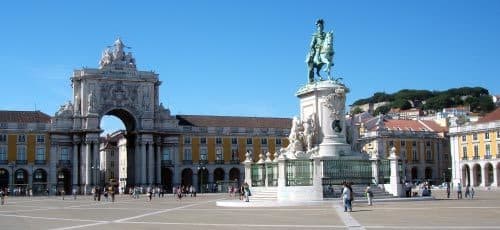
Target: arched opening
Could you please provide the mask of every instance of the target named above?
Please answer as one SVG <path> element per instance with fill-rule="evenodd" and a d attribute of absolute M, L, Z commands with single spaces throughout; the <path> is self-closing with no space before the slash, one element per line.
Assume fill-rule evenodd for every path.
<path fill-rule="evenodd" d="M 470 171 L 470 167 L 467 165 L 463 165 L 462 168 L 462 186 L 466 186 L 471 184 Z"/>
<path fill-rule="evenodd" d="M 8 187 L 9 185 L 9 174 L 8 170 L 4 169 L 5 168 L 0 168 L 0 189 L 4 189 Z"/>
<path fill-rule="evenodd" d="M 495 172 L 496 174 L 496 176 L 497 180 L 493 182 L 497 185 L 495 186 L 499 186 L 500 185 L 499 181 L 500 175 L 500 162 L 498 163 L 497 163 Z"/>
<path fill-rule="evenodd" d="M 482 177 L 481 166 L 479 164 L 475 164 L 473 167 L 473 174 L 474 180 L 472 186 L 479 186 L 482 182 Z"/>
<path fill-rule="evenodd" d="M 60 169 L 57 173 L 57 187 L 56 194 L 59 195 L 60 195 L 64 190 L 65 194 L 70 194 L 71 188 L 71 175 L 70 171 L 66 168 L 62 168 L 64 169 Z"/>
<path fill-rule="evenodd" d="M 36 169 L 33 173 L 33 183 L 32 190 L 34 195 L 40 195 L 45 194 L 46 191 L 48 187 L 47 180 L 47 173 L 45 170 L 41 169 Z"/>
<path fill-rule="evenodd" d="M 26 193 L 28 185 L 28 174 L 26 170 L 24 169 L 19 169 L 15 171 L 14 177 L 14 195 L 26 195 Z"/>
<path fill-rule="evenodd" d="M 198 175 L 197 173 L 198 179 L 198 191 L 203 192 L 201 193 L 209 191 L 208 188 L 209 171 L 208 170 L 206 167 L 201 167 L 203 168 L 198 168 Z"/>
<path fill-rule="evenodd" d="M 412 183 L 413 183 L 417 182 L 418 178 L 418 168 L 416 167 L 412 167 L 411 169 L 411 173 Z"/>
<path fill-rule="evenodd" d="M 493 174 L 493 167 L 491 163 L 486 163 L 484 167 L 484 172 L 486 176 L 484 184 L 486 186 L 491 186 L 493 182 L 494 179 Z"/>
<path fill-rule="evenodd" d="M 429 182 L 432 182 L 433 176 L 433 172 L 432 168 L 428 167 L 426 167 L 425 172 L 425 180 Z"/>
<path fill-rule="evenodd" d="M 240 178 L 240 170 L 237 168 L 231 168 L 229 172 L 229 180 L 231 181 L 235 181 L 237 186 L 239 186 Z"/>
<path fill-rule="evenodd" d="M 126 189 L 145 182 L 138 181 L 137 175 L 139 172 L 140 162 L 135 153 L 137 137 L 136 131 L 137 123 L 135 117 L 127 110 L 121 108 L 109 110 L 101 119 L 100 126 L 102 133 L 100 147 L 100 161 L 97 172 L 99 174 L 93 176 L 98 178 L 100 184 L 109 184 L 118 181 L 119 191 L 125 191 Z"/>
<path fill-rule="evenodd" d="M 186 169 L 182 170 L 181 177 L 181 185 L 187 187 L 193 184 L 192 182 L 193 180 L 193 171 L 189 168 L 184 168 Z"/>
<path fill-rule="evenodd" d="M 216 189 L 218 190 L 213 192 L 219 192 L 227 190 L 227 185 L 225 180 L 224 182 L 225 173 L 224 169 L 220 168 L 216 168 L 214 171 L 214 176 L 213 174 L 214 180 L 214 181 L 217 185 L 217 187 L 212 189 Z"/>
<path fill-rule="evenodd" d="M 165 166 L 162 170 L 162 180 L 161 182 L 166 190 L 166 192 L 172 193 L 172 187 L 173 183 L 172 178 L 172 172 L 170 168 L 166 167 Z"/>

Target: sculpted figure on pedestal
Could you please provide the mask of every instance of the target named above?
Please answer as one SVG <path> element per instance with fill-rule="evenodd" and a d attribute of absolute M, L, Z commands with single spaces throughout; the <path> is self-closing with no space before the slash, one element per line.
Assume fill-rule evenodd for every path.
<path fill-rule="evenodd" d="M 326 33 L 323 31 L 324 27 L 324 20 L 320 19 L 316 21 L 317 32 L 313 34 L 313 37 L 310 44 L 310 50 L 307 55 L 306 60 L 308 67 L 308 79 L 309 83 L 314 82 L 315 74 L 322 80 L 323 80 L 319 72 L 326 63 L 326 69 L 324 70 L 328 73 L 328 77 L 330 77 L 331 66 L 333 66 L 333 57 L 334 53 L 333 48 L 333 32 Z"/>

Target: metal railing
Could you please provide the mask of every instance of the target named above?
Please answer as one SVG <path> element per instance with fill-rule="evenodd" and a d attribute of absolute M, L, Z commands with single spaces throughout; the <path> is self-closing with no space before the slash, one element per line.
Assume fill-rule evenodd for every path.
<path fill-rule="evenodd" d="M 215 160 L 215 164 L 222 164 L 223 165 L 225 163 L 224 160 Z"/>
<path fill-rule="evenodd" d="M 162 166 L 172 166 L 172 160 L 162 160 L 161 162 Z"/>
<path fill-rule="evenodd" d="M 192 165 L 193 163 L 193 161 L 191 160 L 183 160 L 182 163 L 184 165 Z"/>
<path fill-rule="evenodd" d="M 287 161 L 286 164 L 286 186 L 308 186 L 312 185 L 313 177 L 313 162 L 310 160 L 294 160 L 292 161 Z"/>

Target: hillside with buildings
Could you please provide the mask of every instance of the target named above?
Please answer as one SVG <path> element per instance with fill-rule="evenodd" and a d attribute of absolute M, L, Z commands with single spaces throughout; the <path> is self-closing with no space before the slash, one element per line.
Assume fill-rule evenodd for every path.
<path fill-rule="evenodd" d="M 447 108 L 468 108 L 469 112 L 479 114 L 484 114 L 492 111 L 495 107 L 496 97 L 491 95 L 487 89 L 480 87 L 462 87 L 460 88 L 453 88 L 443 91 L 416 90 L 414 89 L 404 89 L 392 94 L 388 94 L 384 92 L 375 92 L 372 97 L 356 100 L 351 106 L 351 114 L 357 114 L 363 112 L 368 112 L 373 115 L 386 114 L 403 111 L 408 112 L 408 110 L 414 110 L 409 113 L 419 113 L 420 111 L 424 114 L 433 114 Z"/>

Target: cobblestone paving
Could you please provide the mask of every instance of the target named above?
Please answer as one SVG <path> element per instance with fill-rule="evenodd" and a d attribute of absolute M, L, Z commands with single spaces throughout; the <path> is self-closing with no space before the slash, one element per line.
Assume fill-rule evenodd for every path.
<path fill-rule="evenodd" d="M 258 208 L 227 208 L 214 206 L 217 200 L 230 199 L 224 194 L 203 194 L 195 198 L 187 197 L 180 201 L 175 199 L 170 195 L 164 198 L 154 198 L 151 203 L 144 197 L 133 199 L 127 196 L 117 197 L 116 203 L 104 202 L 96 202 L 90 197 L 81 196 L 74 200 L 68 197 L 64 200 L 59 197 L 10 197 L 6 199 L 6 204 L 0 207 L 0 229 L 122 229 L 205 229 L 271 229 L 275 230 L 286 229 L 500 229 L 500 191 L 477 191 L 475 199 L 471 200 L 446 199 L 442 192 L 436 191 L 437 200 L 409 202 L 375 202 L 374 206 L 369 206 L 362 202 L 355 203 L 353 213 L 344 213 L 339 200 L 332 200 L 309 206 Z"/>

